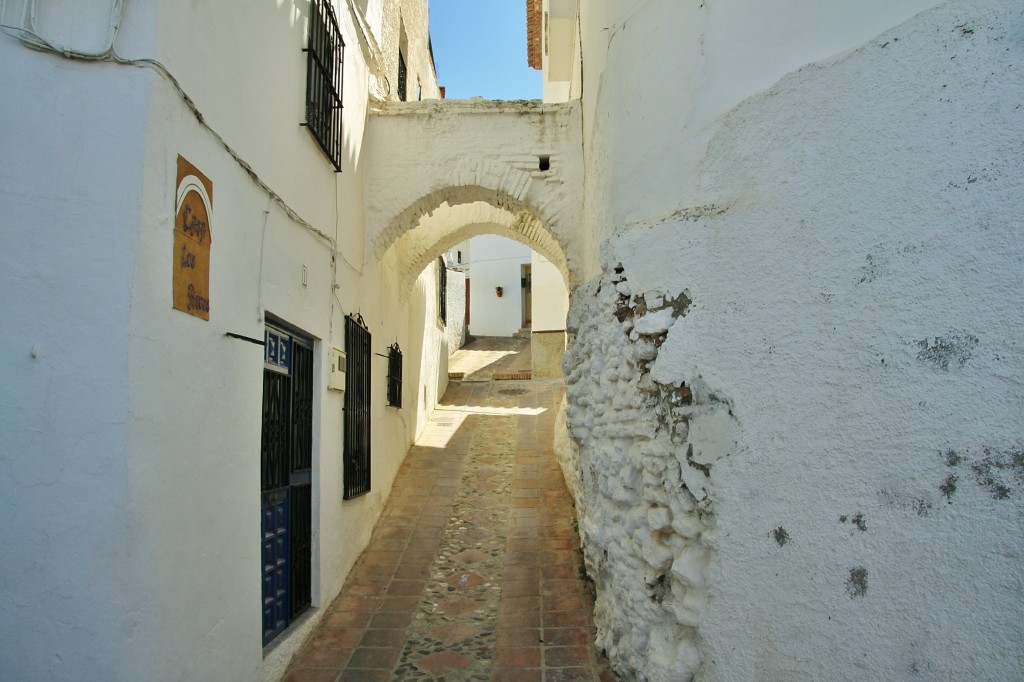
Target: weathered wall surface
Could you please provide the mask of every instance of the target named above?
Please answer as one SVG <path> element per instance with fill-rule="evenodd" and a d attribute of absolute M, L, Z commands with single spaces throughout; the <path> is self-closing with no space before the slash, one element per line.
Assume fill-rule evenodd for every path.
<path fill-rule="evenodd" d="M 1024 307 L 1022 162 L 1024 14 L 1016 1 L 949 2 L 888 31 L 840 59 L 803 68 L 728 113 L 700 162 L 695 189 L 657 221 L 623 222 L 602 250 L 603 273 L 574 293 L 569 327 L 574 339 L 566 359 L 569 427 L 580 448 L 566 476 L 576 486 L 588 567 L 597 584 L 599 639 L 628 680 L 1019 679 L 1024 673 L 1018 647 L 1024 636 L 1021 557 L 1024 510 Z M 659 189 L 658 203 L 674 195 Z"/>

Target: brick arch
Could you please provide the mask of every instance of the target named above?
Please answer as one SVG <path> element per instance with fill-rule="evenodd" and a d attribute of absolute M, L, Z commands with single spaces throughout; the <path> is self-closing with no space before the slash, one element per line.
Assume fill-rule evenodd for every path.
<path fill-rule="evenodd" d="M 562 244 L 556 235 L 526 201 L 498 190 L 477 185 L 462 185 L 439 190 L 418 200 L 401 212 L 373 243 L 378 259 L 390 249 L 397 249 L 402 287 L 408 289 L 424 267 L 453 246 L 471 237 L 483 234 L 497 234 L 526 244 L 556 265 L 571 289 L 578 281 Z"/>

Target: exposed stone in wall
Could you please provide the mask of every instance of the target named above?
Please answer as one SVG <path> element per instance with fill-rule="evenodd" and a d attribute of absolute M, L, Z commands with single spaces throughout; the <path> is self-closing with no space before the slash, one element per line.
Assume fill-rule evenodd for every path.
<path fill-rule="evenodd" d="M 808 65 L 726 114 L 702 161 L 694 196 L 660 196 L 654 166 L 615 159 L 628 183 L 608 190 L 645 219 L 606 220 L 602 276 L 574 292 L 567 377 L 569 426 L 580 452 L 566 458 L 577 492 L 587 562 L 597 585 L 600 640 L 624 678 L 729 682 L 740 680 L 1024 679 L 1019 643 L 1024 636 L 1021 564 L 1024 497 L 1024 346 L 1022 197 L 1024 108 L 1021 40 L 1024 16 L 1019 0 L 953 0 L 825 63 Z M 652 143 L 666 145 L 663 128 L 648 132 Z M 637 102 L 632 120 L 652 111 Z"/>
<path fill-rule="evenodd" d="M 653 379 L 648 370 L 672 329 L 685 315 L 691 303 L 686 293 L 633 292 L 623 268 L 617 265 L 575 292 L 568 322 L 573 339 L 564 362 L 567 386 L 567 426 L 579 450 L 561 449 L 560 456 L 578 504 L 586 566 L 598 589 L 595 613 L 599 646 L 606 650 L 618 672 L 630 679 L 671 682 L 691 679 L 700 666 L 698 624 L 706 596 L 710 550 L 703 540 L 703 533 L 714 525 L 711 473 L 715 462 L 735 449 L 734 422 L 727 400 L 710 389 L 696 374 L 690 381 L 668 386 Z"/>

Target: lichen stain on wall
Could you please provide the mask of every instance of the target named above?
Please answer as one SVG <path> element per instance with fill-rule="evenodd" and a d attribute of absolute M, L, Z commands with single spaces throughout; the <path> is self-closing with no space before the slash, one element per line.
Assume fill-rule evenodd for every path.
<path fill-rule="evenodd" d="M 1019 498 L 1024 487 L 1024 444 L 1018 443 L 1008 448 L 982 447 L 979 454 L 968 450 L 956 451 L 950 448 L 941 456 L 949 472 L 938 488 L 949 504 L 953 502 L 962 479 L 971 480 L 995 500 L 1008 500 L 1015 497 Z"/>
<path fill-rule="evenodd" d="M 595 616 L 599 632 L 598 647 L 605 649 L 621 671 L 643 670 L 647 680 L 690 680 L 700 665 L 698 623 L 706 597 L 707 570 L 712 554 L 703 541 L 703 533 L 714 524 L 711 478 L 714 463 L 735 450 L 734 420 L 728 400 L 708 387 L 698 375 L 686 383 L 664 384 L 651 378 L 650 367 L 674 325 L 683 320 L 692 302 L 687 293 L 634 292 L 620 263 L 577 291 L 568 324 L 574 339 L 564 361 L 568 399 L 567 425 L 585 460 L 571 457 L 562 459 L 566 474 L 580 507 L 581 529 L 586 566 L 598 589 Z"/>

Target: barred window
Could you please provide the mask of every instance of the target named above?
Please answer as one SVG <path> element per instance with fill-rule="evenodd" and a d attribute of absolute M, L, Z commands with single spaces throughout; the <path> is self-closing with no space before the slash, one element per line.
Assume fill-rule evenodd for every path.
<path fill-rule="evenodd" d="M 342 96 L 344 43 L 331 4 L 330 0 L 311 0 L 308 41 L 306 50 L 307 59 L 306 116 L 305 125 L 337 171 L 341 172 L 342 142 Z"/>
<path fill-rule="evenodd" d="M 371 335 L 360 314 L 346 316 L 346 330 L 345 349 L 347 358 L 346 389 L 344 399 L 343 482 L 345 499 L 351 499 L 370 491 L 371 479 L 371 377 L 370 373 L 371 345 Z"/>
<path fill-rule="evenodd" d="M 442 257 L 438 261 L 439 270 L 438 281 L 438 302 L 439 316 L 442 323 L 446 325 L 447 317 L 447 267 Z"/>
<path fill-rule="evenodd" d="M 400 50 L 399 54 L 398 75 L 398 83 L 397 88 L 398 96 L 400 101 L 407 101 L 407 68 L 404 56 Z"/>
<path fill-rule="evenodd" d="M 397 342 L 389 347 L 388 360 L 388 379 L 387 394 L 389 406 L 402 407 L 402 369 L 403 355 Z"/>

